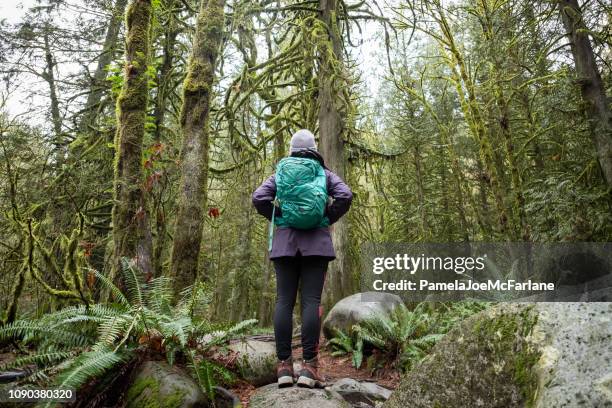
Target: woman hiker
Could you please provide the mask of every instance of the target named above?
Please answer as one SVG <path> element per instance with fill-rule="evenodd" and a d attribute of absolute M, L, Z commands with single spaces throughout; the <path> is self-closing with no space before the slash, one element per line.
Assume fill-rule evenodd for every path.
<path fill-rule="evenodd" d="M 290 157 L 282 159 L 277 166 L 276 173 L 269 177 L 252 195 L 252 201 L 259 214 L 271 221 L 270 236 L 270 258 L 275 266 L 277 293 L 274 317 L 274 329 L 278 362 L 277 373 L 279 387 L 292 386 L 294 381 L 291 341 L 292 337 L 292 316 L 299 286 L 301 303 L 301 342 L 303 350 L 303 363 L 297 379 L 298 386 L 313 388 L 323 386 L 323 379 L 318 372 L 317 358 L 320 332 L 320 303 L 328 262 L 336 258 L 328 226 L 339 220 L 350 208 L 353 193 L 341 178 L 325 167 L 324 160 L 317 150 L 314 136 L 309 130 L 301 129 L 292 136 L 290 146 Z"/>

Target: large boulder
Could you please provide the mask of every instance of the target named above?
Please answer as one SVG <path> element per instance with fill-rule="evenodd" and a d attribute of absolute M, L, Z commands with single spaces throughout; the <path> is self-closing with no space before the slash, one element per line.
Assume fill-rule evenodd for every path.
<path fill-rule="evenodd" d="M 377 402 L 386 401 L 392 394 L 391 390 L 387 389 L 372 382 L 363 382 L 350 378 L 342 378 L 329 387 L 331 391 L 336 392 L 340 395 L 353 406 L 360 404 L 364 406 L 375 406 Z"/>
<path fill-rule="evenodd" d="M 158 361 L 147 361 L 140 366 L 132 383 L 128 388 L 125 399 L 127 408 L 191 408 L 208 407 L 210 404 L 198 385 L 190 376 L 177 367 L 170 367 L 166 362 Z"/>
<path fill-rule="evenodd" d="M 314 389 L 302 388 L 295 386 L 291 388 L 280 388 L 275 384 L 269 384 L 256 390 L 252 395 L 249 402 L 249 408 L 284 408 L 288 407 L 295 408 L 350 408 L 350 404 L 343 400 L 341 396 L 331 391 L 323 389 Z"/>
<path fill-rule="evenodd" d="M 323 323 L 323 332 L 326 338 L 331 339 L 335 334 L 335 330 L 341 330 L 348 334 L 352 330 L 352 326 L 366 319 L 374 317 L 378 315 L 388 315 L 394 308 L 403 303 L 402 299 L 398 296 L 393 294 L 381 292 L 364 292 L 349 296 L 341 300 L 333 306 Z"/>
<path fill-rule="evenodd" d="M 276 382 L 276 371 L 277 357 L 274 343 L 272 342 L 248 339 L 244 341 L 233 343 L 228 346 L 229 353 L 237 353 L 236 364 L 237 368 L 242 378 L 255 386 L 260 386 Z"/>
<path fill-rule="evenodd" d="M 499 305 L 471 317 L 449 332 L 432 350 L 431 354 L 402 378 L 400 386 L 383 406 L 387 408 L 412 407 L 505 407 L 612 407 L 612 303 L 521 303 Z"/>

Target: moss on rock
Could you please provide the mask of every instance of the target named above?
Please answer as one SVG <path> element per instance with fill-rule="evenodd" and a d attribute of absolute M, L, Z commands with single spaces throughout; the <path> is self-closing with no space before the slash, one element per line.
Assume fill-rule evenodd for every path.
<path fill-rule="evenodd" d="M 530 406 L 533 402 L 537 387 L 537 379 L 532 369 L 538 360 L 541 353 L 529 342 L 529 336 L 537 320 L 537 314 L 532 312 L 532 307 L 527 305 L 504 305 L 504 307 L 485 311 L 468 319 L 450 332 L 437 344 L 430 355 L 403 378 L 399 388 L 383 406 L 391 408 L 402 407 L 443 407 L 447 408 L 472 406 L 493 407 L 519 407 Z"/>
<path fill-rule="evenodd" d="M 198 385 L 186 374 L 180 370 L 169 366 L 163 362 L 150 361 L 143 364 L 139 370 L 138 374 L 131 385 L 128 389 L 125 399 L 127 408 L 187 408 L 207 406 L 209 405 L 205 396 L 201 391 Z"/>

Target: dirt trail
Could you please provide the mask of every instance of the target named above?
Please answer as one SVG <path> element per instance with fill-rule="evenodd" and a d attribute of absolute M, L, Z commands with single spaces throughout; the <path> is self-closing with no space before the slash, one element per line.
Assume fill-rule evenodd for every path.
<path fill-rule="evenodd" d="M 360 381 L 365 381 L 374 382 L 383 387 L 393 390 L 398 386 L 400 379 L 400 373 L 394 369 L 380 369 L 373 373 L 369 370 L 365 368 L 356 369 L 352 364 L 350 355 L 337 357 L 332 357 L 330 351 L 326 347 L 322 347 L 319 354 L 319 361 L 320 371 L 325 377 L 328 384 L 332 384 L 336 381 L 342 378 L 351 378 Z M 257 388 L 247 382 L 240 382 L 230 389 L 233 392 L 240 397 L 244 407 L 248 407 L 248 401 Z M 293 355 L 297 362 L 303 352 L 298 341 L 293 348 Z M 323 336 L 320 341 L 323 346 L 325 343 Z"/>

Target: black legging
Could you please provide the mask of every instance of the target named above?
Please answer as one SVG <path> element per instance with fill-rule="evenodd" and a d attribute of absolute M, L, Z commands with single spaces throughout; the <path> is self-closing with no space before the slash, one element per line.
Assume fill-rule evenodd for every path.
<path fill-rule="evenodd" d="M 274 326 L 277 356 L 279 360 L 285 360 L 291 356 L 292 324 L 292 317 L 298 289 L 300 285 L 301 313 L 302 322 L 301 339 L 303 351 L 303 358 L 308 360 L 317 356 L 320 330 L 320 314 L 319 309 L 325 276 L 328 264 L 328 259 L 316 256 L 298 256 L 296 257 L 285 257 L 274 259 L 277 287 L 277 297 L 274 318 Z"/>

